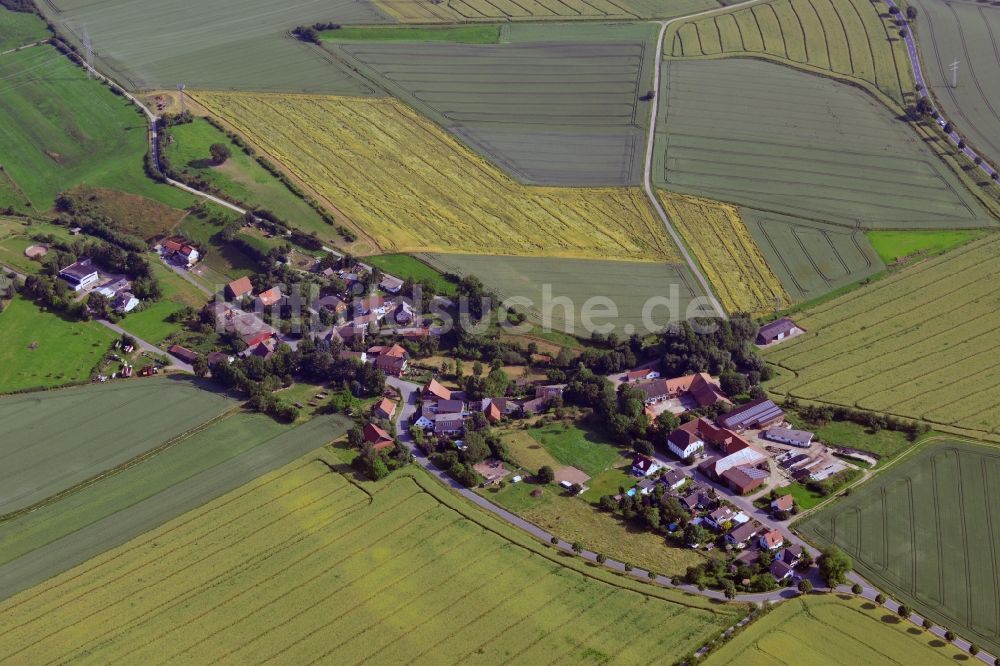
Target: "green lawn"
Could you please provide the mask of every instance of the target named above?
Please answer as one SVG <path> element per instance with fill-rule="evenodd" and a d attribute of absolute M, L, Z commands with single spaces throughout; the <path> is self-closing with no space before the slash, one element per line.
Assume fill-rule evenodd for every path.
<path fill-rule="evenodd" d="M 163 296 L 157 301 L 149 304 L 142 310 L 128 314 L 119 324 L 130 333 L 155 345 L 159 344 L 173 333 L 181 330 L 181 325 L 166 320 L 169 316 L 187 306 L 199 308 L 209 299 L 206 295 L 162 263 L 154 258 L 150 260 L 155 275 L 160 284 Z"/>
<path fill-rule="evenodd" d="M 802 510 L 812 509 L 827 498 L 823 496 L 819 493 L 811 490 L 801 483 L 796 482 L 787 486 L 776 488 L 775 491 L 780 496 L 787 494 L 791 494 L 799 508 Z"/>
<path fill-rule="evenodd" d="M 897 431 L 883 430 L 873 432 L 858 424 L 846 421 L 833 421 L 821 426 L 817 426 L 802 419 L 795 413 L 787 413 L 789 422 L 795 427 L 814 432 L 818 439 L 827 444 L 844 446 L 874 453 L 883 458 L 890 458 L 914 445 L 905 434 Z"/>
<path fill-rule="evenodd" d="M 35 14 L 23 12 L 13 12 L 0 6 L 0 52 L 21 46 L 28 43 L 46 39 L 50 36 L 44 22 Z"/>
<path fill-rule="evenodd" d="M 441 294 L 448 296 L 456 294 L 456 285 L 445 279 L 442 273 L 423 262 L 409 255 L 403 254 L 388 254 L 364 257 L 363 261 L 383 271 L 401 279 L 409 279 L 415 281 L 420 281 L 430 284 Z"/>
<path fill-rule="evenodd" d="M 937 255 L 983 236 L 983 232 L 968 230 L 943 231 L 870 231 L 866 234 L 874 249 L 886 265 L 915 254 L 924 257 Z"/>
<path fill-rule="evenodd" d="M 611 468 L 623 460 L 618 447 L 588 429 L 576 424 L 567 422 L 557 422 L 528 430 L 530 435 L 541 444 L 561 464 L 577 467 L 593 477 L 603 471 Z"/>
<path fill-rule="evenodd" d="M 147 148 L 147 122 L 134 106 L 95 80 L 88 80 L 84 71 L 47 44 L 0 57 L 0 79 L 3 83 L 3 103 L 0 107 L 0 154 L 5 168 L 38 211 L 50 210 L 57 193 L 77 184 L 111 188 L 145 196 L 180 209 L 190 206 L 194 197 L 175 188 L 156 183 L 144 175 L 143 161 Z M 28 209 L 18 197 L 15 201 L 0 201 L 0 205 L 11 205 L 20 210 Z"/>
<path fill-rule="evenodd" d="M 363 42 L 367 41 L 388 42 L 400 41 L 411 42 L 446 42 L 468 44 L 495 44 L 499 42 L 500 25 L 463 25 L 444 27 L 407 26 L 369 26 L 347 27 L 321 32 L 321 37 L 324 41 L 339 42 Z"/>
<path fill-rule="evenodd" d="M 290 224 L 307 232 L 315 231 L 321 238 L 338 239 L 335 229 L 324 222 L 318 213 L 254 160 L 229 140 L 225 134 L 202 118 L 196 118 L 192 123 L 171 127 L 169 131 L 174 140 L 169 143 L 165 153 L 174 168 L 205 179 L 221 191 L 228 197 L 251 207 L 259 207 L 270 211 Z M 224 164 L 216 166 L 209 161 L 209 147 L 217 142 L 229 146 L 231 156 Z"/>
<path fill-rule="evenodd" d="M 92 369 L 103 357 L 116 336 L 114 332 L 95 322 L 82 323 L 65 321 L 55 314 L 42 311 L 33 303 L 17 296 L 0 314 L 0 337 L 3 341 L 0 351 L 0 394 L 31 388 L 46 388 L 88 380 Z"/>

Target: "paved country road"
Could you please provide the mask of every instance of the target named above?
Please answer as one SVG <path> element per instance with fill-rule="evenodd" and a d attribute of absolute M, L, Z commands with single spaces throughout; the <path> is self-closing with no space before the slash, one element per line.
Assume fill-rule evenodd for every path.
<path fill-rule="evenodd" d="M 189 364 L 182 361 L 176 358 L 164 350 L 157 347 L 146 341 L 139 338 L 125 330 L 119 326 L 103 319 L 98 319 L 97 322 L 101 324 L 120 335 L 127 335 L 136 341 L 136 344 L 142 349 L 150 353 L 164 356 L 169 360 L 170 366 L 189 373 L 193 373 L 193 367 Z"/>
<path fill-rule="evenodd" d="M 912 26 L 907 22 L 904 40 L 906 45 L 912 70 L 919 95 L 933 104 L 933 100 L 930 95 L 927 83 L 923 74 L 922 67 L 913 33 Z M 985 160 L 978 166 L 989 178 L 996 172 Z M 971 147 L 965 146 L 961 151 L 974 161 L 979 156 Z M 948 136 L 957 147 L 961 138 L 957 131 L 952 131 Z M 905 15 L 894 0 L 886 0 L 889 7 L 899 10 L 898 16 L 905 17 Z M 939 108 L 934 107 L 941 119 L 947 120 Z"/>
<path fill-rule="evenodd" d="M 502 508 L 470 489 L 466 488 L 455 481 L 443 471 L 436 468 L 426 455 L 416 446 L 408 431 L 409 425 L 419 406 L 420 386 L 394 377 L 389 377 L 386 382 L 400 393 L 402 408 L 397 423 L 397 438 L 411 450 L 417 462 L 444 484 L 475 504 L 499 517 L 510 524 L 547 543 L 551 543 L 553 535 L 534 524 Z M 795 588 L 782 588 L 768 593 L 736 595 L 734 601 L 757 603 L 792 598 L 799 594 Z M 700 590 L 695 586 L 686 584 L 674 585 L 668 577 L 659 575 L 653 580 L 664 586 L 714 599 L 725 600 L 724 594 L 714 590 Z M 607 568 L 626 574 L 624 563 L 609 558 L 603 563 Z M 649 580 L 648 571 L 634 567 L 630 574 L 638 579 Z M 596 563 L 597 553 L 585 549 L 579 556 Z M 556 545 L 564 551 L 573 552 L 571 543 L 559 539 Z M 812 582 L 816 587 L 823 584 L 815 577 Z M 817 551 L 805 545 L 812 553 Z M 797 539 L 795 543 L 803 543 Z"/>
<path fill-rule="evenodd" d="M 653 91 L 644 167 L 644 190 L 651 204 L 693 274 L 701 286 L 713 309 L 719 317 L 726 318 L 726 312 L 717 298 L 709 282 L 688 250 L 682 238 L 669 219 L 655 194 L 651 177 L 660 92 L 663 52 L 663 44 L 667 28 L 675 22 L 690 20 L 727 12 L 762 2 L 765 0 L 748 0 L 728 7 L 721 7 L 660 22 L 660 26 L 655 53 Z"/>

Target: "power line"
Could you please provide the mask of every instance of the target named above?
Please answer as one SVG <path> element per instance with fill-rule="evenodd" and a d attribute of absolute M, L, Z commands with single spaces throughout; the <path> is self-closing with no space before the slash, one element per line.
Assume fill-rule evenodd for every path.
<path fill-rule="evenodd" d="M 957 59 L 948 67 L 951 73 L 951 88 L 957 88 L 958 80 L 958 70 L 960 63 Z"/>

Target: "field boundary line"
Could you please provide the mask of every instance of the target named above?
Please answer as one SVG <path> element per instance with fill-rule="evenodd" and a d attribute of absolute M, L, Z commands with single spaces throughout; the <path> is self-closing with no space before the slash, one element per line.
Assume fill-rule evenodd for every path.
<path fill-rule="evenodd" d="M 83 591 L 79 591 L 70 598 L 64 598 L 42 615 L 38 615 L 9 630 L 6 633 L 40 620 L 55 611 L 99 590 L 109 587 L 148 566 L 150 561 L 136 565 L 124 572 L 116 571 L 115 575 L 97 585 L 92 585 Z M 256 535 L 248 533 L 238 540 L 224 544 L 182 567 L 171 571 L 169 575 L 139 587 L 134 593 L 143 592 L 168 579 L 177 576 L 223 552 L 237 543 L 252 538 Z M 76 626 L 81 620 L 55 628 L 48 627 L 49 633 L 38 638 L 32 643 L 21 646 L 17 651 L 8 654 L 3 658 L 10 658 Z M 322 474 L 254 508 L 254 511 L 285 497 L 322 478 Z M 326 500 L 330 496 L 346 489 L 350 489 L 350 485 L 345 483 L 342 487 L 335 489 L 305 505 L 292 510 L 289 514 L 306 509 L 313 504 Z M 156 559 L 162 560 L 165 556 L 187 547 L 197 541 L 199 536 L 191 540 L 179 545 Z M 95 612 L 103 612 L 127 600 L 122 598 L 116 600 L 109 605 L 100 608 Z M 266 528 L 288 518 L 280 515 L 261 527 Z M 115 630 L 110 628 L 102 637 Z M 170 604 L 171 599 L 161 605 Z M 240 517 L 250 516 L 249 512 Z M 217 578 L 226 574 L 218 574 Z"/>
<path fill-rule="evenodd" d="M 222 413 L 195 427 L 170 439 L 154 448 L 146 451 L 116 466 L 101 472 L 35 503 L 0 516 L 0 524 L 4 523 L 45 507 L 83 490 L 101 481 L 125 471 L 169 449 L 183 441 L 229 418 L 242 409 L 242 405 L 238 404 L 228 409 Z"/>

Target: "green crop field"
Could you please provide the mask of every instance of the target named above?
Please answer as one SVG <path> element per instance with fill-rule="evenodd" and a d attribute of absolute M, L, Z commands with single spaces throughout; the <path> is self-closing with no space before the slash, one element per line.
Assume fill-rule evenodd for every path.
<path fill-rule="evenodd" d="M 444 27 L 382 26 L 342 27 L 338 29 L 322 32 L 321 37 L 324 41 L 339 42 L 365 41 L 390 42 L 394 41 L 411 42 L 448 42 L 468 44 L 496 44 L 500 39 L 501 25 L 465 25 Z"/>
<path fill-rule="evenodd" d="M 908 258 L 925 258 L 938 255 L 981 237 L 983 232 L 971 231 L 870 231 L 866 233 L 873 249 L 886 265 Z"/>
<path fill-rule="evenodd" d="M 795 302 L 807 301 L 872 275 L 884 269 L 884 265 L 863 231 L 832 224 L 744 208 L 740 211 L 746 224 L 767 262 Z"/>
<path fill-rule="evenodd" d="M 201 3 L 195 13 L 185 0 L 140 0 L 123 5 L 108 6 L 84 0 L 55 0 L 41 4 L 40 8 L 59 30 L 82 45 L 82 30 L 85 25 L 97 56 L 97 67 L 108 69 L 121 84 L 134 89 L 172 89 L 180 82 L 191 88 L 222 90 L 291 91 L 345 94 L 370 94 L 372 89 L 346 69 L 340 67 L 318 48 L 297 41 L 287 33 L 295 26 L 333 20 L 342 23 L 380 23 L 388 20 L 365 0 L 309 0 L 279 7 L 266 0 L 213 0 Z M 139 26 L 151 26 L 150 30 L 136 31 Z"/>
<path fill-rule="evenodd" d="M 796 315 L 796 320 L 808 333 L 764 351 L 764 358 L 784 370 L 767 387 L 771 393 L 863 408 L 981 432 L 995 432 L 1000 426 L 1000 401 L 995 374 L 998 363 L 996 329 L 1000 320 L 1000 290 L 992 278 L 1000 267 L 1000 239 L 992 236 L 899 271 L 889 277 Z"/>
<path fill-rule="evenodd" d="M 385 272 L 401 279 L 424 282 L 432 285 L 440 293 L 447 296 L 456 294 L 456 288 L 455 284 L 446 280 L 442 274 L 427 264 L 409 255 L 401 254 L 366 256 L 363 261 Z"/>
<path fill-rule="evenodd" d="M 546 31 L 509 29 L 509 43 L 493 45 L 474 44 L 326 43 L 327 48 L 345 58 L 388 91 L 419 110 L 523 183 L 582 186 L 637 184 L 641 178 L 649 103 L 639 100 L 651 85 L 655 31 L 654 24 L 569 25 L 567 37 L 552 41 L 560 25 Z"/>
<path fill-rule="evenodd" d="M 115 189 L 145 196 L 177 208 L 186 208 L 193 198 L 180 190 L 153 182 L 143 172 L 143 161 L 147 148 L 147 120 L 131 105 L 96 81 L 88 80 L 84 72 L 50 46 L 43 45 L 0 57 L 0 97 L 5 101 L 0 108 L 0 161 L 23 195 L 12 201 L 0 199 L 0 208 L 10 205 L 19 210 L 48 211 L 58 193 L 76 184 Z M 32 206 L 25 206 L 22 197 L 31 202 Z"/>
<path fill-rule="evenodd" d="M 531 305 L 511 300 L 514 309 L 525 312 L 531 322 L 586 337 L 589 333 L 583 320 L 585 306 L 590 310 L 594 327 L 612 323 L 618 333 L 648 329 L 643 319 L 643 309 L 649 303 L 650 329 L 659 330 L 671 323 L 686 318 L 691 301 L 702 293 L 685 265 L 661 263 L 446 254 L 419 255 L 442 272 L 474 275 L 503 298 L 527 298 Z M 607 315 L 609 302 L 614 304 L 618 316 Z"/>
<path fill-rule="evenodd" d="M 856 568 L 880 588 L 938 622 L 996 654 L 1000 648 L 1000 562 L 996 551 L 1000 538 L 1000 528 L 992 521 L 1000 505 L 996 481 L 1000 476 L 1000 450 L 990 447 L 945 441 L 923 449 L 804 522 L 801 529 L 808 537 L 823 543 L 835 543 L 851 555 Z"/>
<path fill-rule="evenodd" d="M 959 179 L 927 148 L 918 135 L 867 94 L 851 86 L 764 61 L 731 59 L 702 61 L 670 61 L 666 72 L 654 175 L 667 189 L 851 227 L 883 229 L 937 228 L 968 228 L 993 224 L 991 217 Z"/>
<path fill-rule="evenodd" d="M 787 601 L 752 624 L 708 657 L 704 663 L 708 666 L 719 666 L 738 663 L 742 666 L 770 666 L 785 664 L 808 664 L 812 666 L 839 666 L 843 664 L 900 664 L 943 665 L 969 659 L 965 653 L 901 621 L 887 610 L 855 598 L 843 599 L 830 595 L 801 597 Z"/>
<path fill-rule="evenodd" d="M 53 314 L 42 311 L 33 303 L 19 297 L 12 300 L 0 314 L 0 337 L 5 341 L 0 351 L 0 393 L 58 386 L 88 380 L 93 369 L 107 352 L 116 335 L 98 323 L 69 322 Z"/>
<path fill-rule="evenodd" d="M 13 12 L 0 6 L 0 53 L 33 42 L 48 39 L 49 33 L 44 23 L 35 14 L 22 12 Z"/>
<path fill-rule="evenodd" d="M 1 482 L 0 511 L 5 514 L 41 501 L 87 479 L 119 465 L 213 418 L 236 404 L 222 395 L 201 390 L 188 381 L 155 378 L 49 392 L 11 396 L 0 399 L 0 418 L 6 426 L 0 451 L 3 461 Z"/>
<path fill-rule="evenodd" d="M 676 24 L 665 39 L 665 51 L 673 57 L 686 58 L 712 56 L 745 56 L 764 57 L 818 72 L 830 72 L 869 84 L 880 90 L 900 106 L 912 99 L 914 84 L 905 46 L 883 3 L 869 0 L 774 0 L 716 16 Z"/>
<path fill-rule="evenodd" d="M 387 14 L 402 23 L 451 23 L 511 21 L 528 21 L 551 22 L 586 20 L 630 20 L 640 18 L 669 18 L 717 8 L 722 5 L 729 4 L 729 0 L 569 0 L 556 3 L 539 0 L 447 0 L 443 2 L 432 0 L 374 0 L 374 4 Z"/>
<path fill-rule="evenodd" d="M 60 573 L 129 540 L 287 463 L 341 436 L 351 423 L 338 416 L 322 416 L 296 427 L 281 425 L 265 415 L 240 411 L 179 438 L 172 446 L 152 457 L 38 509 L 0 523 L 0 598 L 5 598 Z"/>
<path fill-rule="evenodd" d="M 197 118 L 192 123 L 174 126 L 168 130 L 173 139 L 164 152 L 174 168 L 205 181 L 212 187 L 219 189 L 225 196 L 252 208 L 262 208 L 270 211 L 293 226 L 307 232 L 316 232 L 321 238 L 334 239 L 338 237 L 333 227 L 325 223 L 317 212 L 229 140 L 226 135 L 203 119 Z M 215 165 L 210 162 L 209 149 L 216 142 L 230 147 L 231 156 L 223 165 Z"/>
<path fill-rule="evenodd" d="M 944 115 L 955 124 L 958 131 L 995 163 L 1000 160 L 1000 5 L 960 0 L 912 0 L 908 3 L 918 9 L 919 17 L 914 27 L 929 87 L 941 105 Z M 957 59 L 961 61 L 957 88 L 952 88 L 949 66 Z"/>
<path fill-rule="evenodd" d="M 239 663 L 275 660 L 294 663 L 363 661 L 448 663 L 523 659 L 528 654 L 559 655 L 574 663 L 581 659 L 630 661 L 645 658 L 655 649 L 682 655 L 734 621 L 742 611 L 627 580 L 558 554 L 449 494 L 419 472 L 362 489 L 348 481 L 314 453 L 174 520 L 164 526 L 4 602 L 0 661 L 71 661 L 82 656 L 104 662 L 176 663 L 179 658 Z"/>

